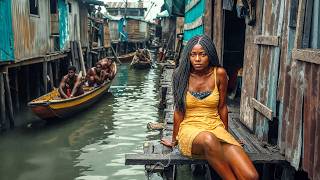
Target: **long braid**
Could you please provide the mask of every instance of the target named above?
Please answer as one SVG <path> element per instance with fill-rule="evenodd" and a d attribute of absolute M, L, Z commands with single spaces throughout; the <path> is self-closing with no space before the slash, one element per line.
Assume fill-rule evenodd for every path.
<path fill-rule="evenodd" d="M 181 57 L 179 61 L 179 65 L 173 74 L 173 92 L 175 108 L 179 111 L 185 113 L 186 107 L 185 101 L 186 97 L 187 88 L 190 74 L 191 67 L 190 58 L 190 53 L 196 44 L 200 44 L 208 55 L 209 59 L 209 67 L 218 66 L 220 66 L 219 61 L 217 54 L 216 49 L 212 41 L 208 36 L 204 35 L 199 35 L 192 38 L 191 38 L 183 49 L 183 51 Z"/>

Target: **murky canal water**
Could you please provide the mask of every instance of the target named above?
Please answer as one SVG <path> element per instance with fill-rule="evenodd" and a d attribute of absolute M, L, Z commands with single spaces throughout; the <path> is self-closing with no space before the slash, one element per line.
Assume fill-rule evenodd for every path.
<path fill-rule="evenodd" d="M 16 129 L 5 133 L 0 136 L 0 180 L 67 180 L 71 179 L 82 180 L 122 180 L 120 179 L 141 180 L 146 179 L 144 170 L 144 166 L 124 166 L 124 155 L 127 153 L 133 153 L 142 152 L 143 141 L 154 139 L 158 139 L 158 132 L 152 131 L 148 131 L 146 127 L 147 123 L 151 121 L 157 121 L 158 117 L 158 86 L 159 70 L 156 68 L 144 71 L 131 69 L 125 64 L 118 67 L 118 73 L 109 91 L 101 100 L 86 111 L 78 114 L 71 118 L 61 121 L 53 123 L 44 123 L 40 121 Z M 155 177 L 152 179 L 159 179 Z"/>

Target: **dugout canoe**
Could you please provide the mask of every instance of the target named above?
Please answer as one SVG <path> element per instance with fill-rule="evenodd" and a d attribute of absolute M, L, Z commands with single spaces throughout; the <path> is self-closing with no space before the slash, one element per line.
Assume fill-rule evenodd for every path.
<path fill-rule="evenodd" d="M 129 61 L 129 64 L 132 60 L 135 54 L 135 52 L 132 52 L 130 53 L 118 56 L 118 60 L 119 59 L 121 63 L 128 63 Z M 117 59 L 114 57 L 107 57 L 108 59 L 112 59 L 114 61 Z"/>
<path fill-rule="evenodd" d="M 85 93 L 79 96 L 74 97 L 66 99 L 59 98 L 59 94 L 58 89 L 54 89 L 54 90 L 36 99 L 35 99 L 28 103 L 28 106 L 31 108 L 32 112 L 40 118 L 46 120 L 70 117 L 76 113 L 88 108 L 94 103 L 99 100 L 102 95 L 107 92 L 111 85 L 112 81 L 105 82 L 101 85 L 97 87 L 83 87 L 85 92 Z M 113 63 L 115 72 L 117 68 L 115 63 Z"/>
<path fill-rule="evenodd" d="M 149 50 L 147 50 L 147 54 L 148 54 L 145 58 L 145 60 L 141 60 L 137 55 L 134 56 L 131 63 L 131 67 L 137 69 L 147 69 L 151 68 L 152 64 L 151 58 L 151 54 Z"/>

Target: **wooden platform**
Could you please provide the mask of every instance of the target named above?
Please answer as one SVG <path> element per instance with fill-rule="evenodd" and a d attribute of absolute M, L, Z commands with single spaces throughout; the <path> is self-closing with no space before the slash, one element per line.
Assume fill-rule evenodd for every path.
<path fill-rule="evenodd" d="M 229 132 L 237 139 L 241 140 L 244 144 L 243 147 L 250 158 L 255 163 L 280 163 L 285 162 L 285 158 L 279 153 L 278 149 L 258 140 L 245 126 L 243 126 L 239 120 L 239 103 L 228 103 L 229 128 Z M 206 160 L 199 158 L 189 158 L 182 156 L 177 148 L 172 149 L 162 145 L 159 141 L 144 142 L 144 153 L 138 154 L 125 154 L 125 165 L 146 165 L 146 169 L 156 170 L 163 169 L 172 165 L 193 164 L 207 164 Z M 166 64 L 164 67 L 160 82 L 160 99 L 159 108 L 163 110 L 163 116 L 165 127 L 162 131 L 162 138 L 171 139 L 173 127 L 173 99 L 171 85 L 171 79 L 174 66 Z"/>

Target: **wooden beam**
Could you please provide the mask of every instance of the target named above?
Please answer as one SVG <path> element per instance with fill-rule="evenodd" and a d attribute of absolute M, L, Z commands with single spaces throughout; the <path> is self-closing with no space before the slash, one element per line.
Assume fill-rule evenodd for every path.
<path fill-rule="evenodd" d="M 212 40 L 212 24 L 213 26 L 212 21 L 213 17 L 212 16 L 212 11 L 213 7 L 212 4 L 212 0 L 207 0 L 205 1 L 206 5 L 203 23 L 204 23 L 204 28 L 206 36 L 207 34 Z"/>
<path fill-rule="evenodd" d="M 20 109 L 20 103 L 19 98 L 20 100 L 19 95 L 19 80 L 18 78 L 19 74 L 17 68 L 13 71 L 15 72 L 14 75 L 15 92 L 15 107 L 18 112 Z"/>
<path fill-rule="evenodd" d="M 295 60 L 317 64 L 320 64 L 320 50 L 318 49 L 298 49 L 294 48 L 292 51 L 292 58 Z"/>
<path fill-rule="evenodd" d="M 18 61 L 11 64 L 9 64 L 5 67 L 10 68 L 22 66 L 34 64 L 39 63 L 46 61 L 50 61 L 67 57 L 68 54 L 66 53 L 59 53 L 55 54 L 51 54 L 43 56 L 35 57 Z"/>
<path fill-rule="evenodd" d="M 10 128 L 13 128 L 14 126 L 14 117 L 13 110 L 12 99 L 10 87 L 9 78 L 8 72 L 4 72 L 6 73 L 3 73 L 4 77 L 5 87 L 5 94 L 6 102 L 8 110 L 7 112 L 9 116 Z"/>
<path fill-rule="evenodd" d="M 270 36 L 260 35 L 256 35 L 254 38 L 254 43 L 260 45 L 278 46 L 279 46 L 279 36 Z"/>
<path fill-rule="evenodd" d="M 180 165 L 191 164 L 206 164 L 207 162 L 206 160 L 202 159 L 196 159 L 190 158 L 183 156 L 180 154 L 173 153 L 163 154 L 144 154 L 140 153 L 142 154 L 125 154 L 125 165 L 137 165 L 154 164 L 159 163 L 171 165 L 182 164 Z M 275 154 L 265 153 L 248 153 L 249 158 L 255 163 L 274 163 L 285 162 L 285 160 L 284 156 L 280 155 L 279 153 Z"/>
<path fill-rule="evenodd" d="M 258 101 L 254 98 L 251 98 L 250 106 L 259 112 L 270 120 L 272 121 L 273 115 L 273 113 L 271 109 L 270 109 L 266 106 Z"/>
<path fill-rule="evenodd" d="M 50 61 L 48 64 L 48 71 L 50 86 L 50 88 L 53 88 L 49 90 L 52 90 L 54 87 L 53 72 L 52 68 L 52 64 Z"/>

